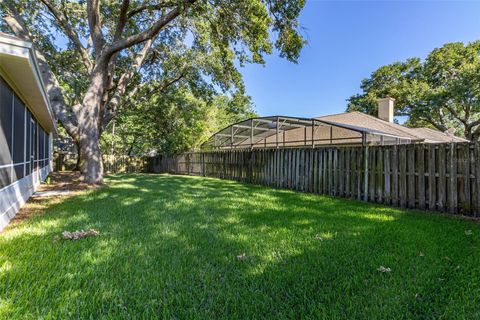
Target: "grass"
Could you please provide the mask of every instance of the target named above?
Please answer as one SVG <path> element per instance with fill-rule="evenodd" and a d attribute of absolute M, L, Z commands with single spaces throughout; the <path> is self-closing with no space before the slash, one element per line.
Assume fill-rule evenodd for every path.
<path fill-rule="evenodd" d="M 0 235 L 0 319 L 51 318 L 106 318 L 229 319 L 252 318 L 407 319 L 411 318 L 478 319 L 480 315 L 480 228 L 478 223 L 432 214 L 401 210 L 365 203 L 279 190 L 214 179 L 161 175 L 119 175 L 108 178 L 108 187 L 93 191 L 49 205 L 45 213 L 16 225 Z M 77 241 L 53 240 L 63 230 L 98 228 L 102 235 Z M 392 271 L 383 273 L 377 270 L 381 265 Z M 235 258 L 245 252 L 245 260 Z"/>

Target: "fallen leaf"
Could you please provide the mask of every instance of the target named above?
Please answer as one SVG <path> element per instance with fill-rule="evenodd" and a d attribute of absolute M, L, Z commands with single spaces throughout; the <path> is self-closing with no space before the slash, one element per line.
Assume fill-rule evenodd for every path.
<path fill-rule="evenodd" d="M 236 256 L 237 260 L 242 261 L 246 259 L 247 258 L 245 254 L 245 253 L 240 254 L 242 255 L 238 255 Z"/>
<path fill-rule="evenodd" d="M 387 273 L 391 272 L 391 269 L 387 267 L 381 266 L 376 270 L 383 273 Z"/>
<path fill-rule="evenodd" d="M 98 231 L 94 229 L 91 229 L 87 231 L 82 230 L 78 231 L 79 230 L 72 232 L 68 231 L 64 231 L 62 234 L 63 238 L 69 240 L 77 240 L 86 237 L 93 236 L 97 236 L 100 234 L 99 231 Z"/>
<path fill-rule="evenodd" d="M 469 236 L 473 234 L 472 231 L 473 230 L 465 230 L 465 235 Z"/>

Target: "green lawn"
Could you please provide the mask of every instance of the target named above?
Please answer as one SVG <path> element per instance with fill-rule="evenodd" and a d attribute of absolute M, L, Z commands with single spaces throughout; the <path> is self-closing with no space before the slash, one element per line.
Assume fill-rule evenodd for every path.
<path fill-rule="evenodd" d="M 0 319 L 47 318 L 141 318 L 194 319 L 282 318 L 375 319 L 480 318 L 480 227 L 478 223 L 432 214 L 394 209 L 366 203 L 279 190 L 214 179 L 161 175 L 119 175 L 108 178 L 108 186 L 49 206 L 47 212 L 15 226 L 0 235 Z M 53 241 L 63 230 L 98 228 L 102 235 L 75 241 Z M 381 266 L 392 268 L 390 273 L 382 273 L 377 270 Z M 236 259 L 245 252 L 245 259 Z"/>

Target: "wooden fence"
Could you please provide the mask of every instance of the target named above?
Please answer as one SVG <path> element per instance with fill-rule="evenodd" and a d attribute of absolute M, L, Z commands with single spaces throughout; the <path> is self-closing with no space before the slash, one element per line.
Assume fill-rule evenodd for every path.
<path fill-rule="evenodd" d="M 122 173 L 145 172 L 150 172 L 150 158 L 146 157 L 120 156 L 103 155 L 103 162 L 105 173 Z M 76 154 L 72 154 L 54 153 L 53 157 L 54 171 L 72 171 L 76 169 L 77 159 Z"/>
<path fill-rule="evenodd" d="M 479 144 L 456 143 L 458 144 L 416 144 L 392 146 L 357 147 L 336 147 L 273 149 L 233 150 L 202 153 L 188 153 L 176 156 L 162 156 L 151 159 L 150 169 L 154 172 L 167 172 L 181 174 L 198 175 L 236 180 L 245 182 L 320 194 L 356 199 L 406 208 L 417 208 L 480 217 L 480 149 Z"/>

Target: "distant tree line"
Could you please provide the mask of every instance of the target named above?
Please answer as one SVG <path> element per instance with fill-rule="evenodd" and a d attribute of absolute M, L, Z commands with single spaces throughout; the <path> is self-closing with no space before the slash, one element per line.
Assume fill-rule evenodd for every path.
<path fill-rule="evenodd" d="M 137 155 L 152 155 L 161 153 L 170 154 L 175 154 L 190 150 L 198 150 L 203 142 L 208 139 L 210 135 L 233 122 L 256 115 L 249 97 L 239 93 L 231 95 L 217 94 L 208 99 L 193 95 L 187 87 L 179 87 L 171 88 L 161 95 L 150 96 L 146 94 L 142 99 L 131 101 L 132 105 L 119 115 L 105 130 L 101 139 L 101 147 L 104 154 Z"/>

